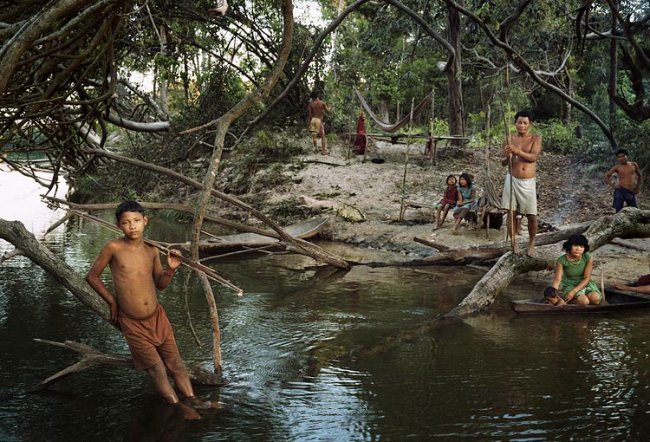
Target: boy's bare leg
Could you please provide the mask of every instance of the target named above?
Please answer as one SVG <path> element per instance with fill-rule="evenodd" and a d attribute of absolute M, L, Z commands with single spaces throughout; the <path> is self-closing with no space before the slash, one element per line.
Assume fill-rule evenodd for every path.
<path fill-rule="evenodd" d="M 153 380 L 156 388 L 159 393 L 168 403 L 179 406 L 184 418 L 190 420 L 200 419 L 201 417 L 194 409 L 180 402 L 178 397 L 167 376 L 167 372 L 165 368 L 165 364 L 161 361 L 149 369 L 146 370 Z"/>
<path fill-rule="evenodd" d="M 190 405 L 193 409 L 203 409 L 218 408 L 222 405 L 219 402 L 205 401 L 197 399 L 194 393 L 190 378 L 180 358 L 175 358 L 171 359 L 165 360 L 165 366 L 172 377 L 176 386 L 183 398 L 183 403 Z"/>
<path fill-rule="evenodd" d="M 528 223 L 528 229 L 529 235 L 527 253 L 531 257 L 535 255 L 535 239 L 538 229 L 538 221 L 536 215 L 527 215 Z"/>
<path fill-rule="evenodd" d="M 327 155 L 329 154 L 325 132 L 325 124 L 322 120 L 319 134 L 321 138 L 322 148 L 322 154 Z"/>
<path fill-rule="evenodd" d="M 167 370 L 174 380 L 175 385 L 183 397 L 193 397 L 194 393 L 189 376 L 179 356 L 172 359 L 166 359 L 164 362 Z"/>
<path fill-rule="evenodd" d="M 312 140 L 314 152 L 318 152 L 317 137 L 315 133 L 312 133 Z"/>

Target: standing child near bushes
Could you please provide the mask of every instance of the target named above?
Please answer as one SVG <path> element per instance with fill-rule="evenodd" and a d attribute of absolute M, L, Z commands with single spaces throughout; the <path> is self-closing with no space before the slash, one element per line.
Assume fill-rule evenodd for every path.
<path fill-rule="evenodd" d="M 440 229 L 446 219 L 448 212 L 451 208 L 454 208 L 458 199 L 458 191 L 456 179 L 454 175 L 449 175 L 446 180 L 447 187 L 446 188 L 442 199 L 434 206 L 436 210 L 434 230 Z"/>

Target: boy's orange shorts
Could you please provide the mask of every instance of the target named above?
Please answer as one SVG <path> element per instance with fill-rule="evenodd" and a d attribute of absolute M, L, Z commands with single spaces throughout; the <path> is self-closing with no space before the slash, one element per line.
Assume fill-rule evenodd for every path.
<path fill-rule="evenodd" d="M 180 356 L 174 336 L 173 330 L 163 307 L 159 303 L 156 310 L 150 317 L 143 319 L 133 319 L 123 315 L 118 315 L 118 323 L 130 349 L 134 366 L 137 370 L 146 370 L 152 367 L 161 361 L 172 359 Z"/>

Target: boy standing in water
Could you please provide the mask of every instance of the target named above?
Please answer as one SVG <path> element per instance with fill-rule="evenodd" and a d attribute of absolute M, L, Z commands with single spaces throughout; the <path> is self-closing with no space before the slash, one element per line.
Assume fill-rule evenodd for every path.
<path fill-rule="evenodd" d="M 201 419 L 196 410 L 180 401 L 167 376 L 169 372 L 183 398 L 191 403 L 196 401 L 190 379 L 181 359 L 170 323 L 162 306 L 158 303 L 156 290 L 162 290 L 168 286 L 181 261 L 173 252 L 167 255 L 167 268 L 163 269 L 158 251 L 152 246 L 144 242 L 144 231 L 148 221 L 142 206 L 134 201 L 124 201 L 116 210 L 117 225 L 124 235 L 122 238 L 111 240 L 101 250 L 88 273 L 86 280 L 91 286 L 110 306 L 110 319 L 119 326 L 129 346 L 135 368 L 147 372 L 152 379 L 160 395 L 170 404 L 177 405 L 186 419 Z M 106 266 L 110 266 L 115 294 L 110 292 L 100 277 Z"/>
<path fill-rule="evenodd" d="M 614 187 L 613 206 L 617 213 L 623 208 L 625 203 L 631 207 L 637 207 L 636 196 L 640 188 L 642 177 L 641 172 L 637 163 L 629 161 L 628 155 L 628 151 L 624 149 L 619 149 L 616 153 L 617 164 L 610 169 L 604 176 L 604 180 L 607 185 L 612 186 L 611 178 L 615 173 L 617 176 L 617 183 Z"/>

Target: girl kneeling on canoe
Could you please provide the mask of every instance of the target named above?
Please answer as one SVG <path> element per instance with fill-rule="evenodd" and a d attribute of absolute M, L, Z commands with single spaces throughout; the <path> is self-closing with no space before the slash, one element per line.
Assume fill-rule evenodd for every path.
<path fill-rule="evenodd" d="M 591 277 L 593 266 L 593 259 L 589 251 L 589 247 L 587 239 L 582 235 L 571 235 L 563 245 L 565 253 L 557 259 L 552 287 L 562 290 L 563 298 L 567 303 L 584 305 L 593 304 L 600 304 L 603 297 L 596 283 L 591 281 Z"/>

